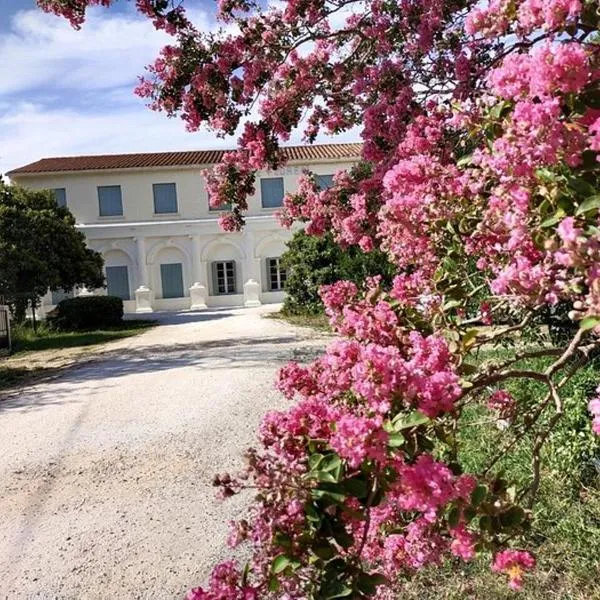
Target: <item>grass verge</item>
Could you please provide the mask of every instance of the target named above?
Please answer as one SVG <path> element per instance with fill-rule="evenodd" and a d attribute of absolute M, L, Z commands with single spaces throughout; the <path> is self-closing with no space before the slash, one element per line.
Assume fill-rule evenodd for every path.
<path fill-rule="evenodd" d="M 266 316 L 269 318 L 276 319 L 285 321 L 290 324 L 296 326 L 309 327 L 321 331 L 331 331 L 327 316 L 324 314 L 308 314 L 304 315 L 296 314 L 291 314 L 281 311 Z"/>
<path fill-rule="evenodd" d="M 37 334 L 33 330 L 29 323 L 15 327 L 12 333 L 13 348 L 12 356 L 25 352 L 33 352 L 45 350 L 69 348 L 100 344 L 136 335 L 157 324 L 153 321 L 145 320 L 133 320 L 129 321 L 123 321 L 122 326 L 90 331 L 75 331 L 69 332 L 53 330 L 44 323 L 39 324 Z"/>
<path fill-rule="evenodd" d="M 69 350 L 104 344 L 113 341 L 137 335 L 155 325 L 156 321 L 142 320 L 125 321 L 118 327 L 89 331 L 64 332 L 51 329 L 44 323 L 39 324 L 35 333 L 29 323 L 15 327 L 12 331 L 13 353 L 8 357 L 0 359 L 0 390 L 17 386 L 27 381 L 51 374 L 71 365 L 80 354 L 68 355 Z"/>

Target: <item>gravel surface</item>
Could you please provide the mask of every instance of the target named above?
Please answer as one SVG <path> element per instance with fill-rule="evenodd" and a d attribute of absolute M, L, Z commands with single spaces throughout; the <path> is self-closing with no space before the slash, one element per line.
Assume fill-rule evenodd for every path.
<path fill-rule="evenodd" d="M 226 554 L 227 521 L 243 513 L 250 497 L 242 495 L 223 503 L 216 500 L 210 483 L 213 473 L 241 466 L 241 454 L 253 442 L 258 421 L 266 411 L 285 404 L 272 385 L 277 370 L 287 359 L 310 360 L 325 343 L 325 336 L 262 316 L 275 307 L 252 309 L 222 309 L 203 312 L 157 315 L 163 324 L 139 336 L 117 342 L 97 360 L 65 371 L 61 377 L 0 396 L 0 599 L 181 599 L 188 588 L 203 582 L 212 565 Z"/>

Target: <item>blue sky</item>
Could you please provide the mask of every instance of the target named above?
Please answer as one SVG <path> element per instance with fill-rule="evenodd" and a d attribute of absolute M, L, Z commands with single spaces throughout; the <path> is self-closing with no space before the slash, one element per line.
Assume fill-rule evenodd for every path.
<path fill-rule="evenodd" d="M 0 173 L 46 156 L 197 149 L 235 146 L 235 139 L 218 140 L 212 132 L 187 133 L 180 119 L 168 119 L 164 114 L 151 112 L 133 93 L 138 77 L 170 38 L 164 33 L 155 31 L 150 23 L 135 12 L 133 3 L 121 0 L 110 9 L 96 8 L 91 11 L 81 31 L 74 31 L 65 20 L 43 13 L 32 0 L 0 0 Z M 213 0 L 185 0 L 189 15 L 199 27 L 206 30 L 215 28 Z M 291 141 L 300 142 L 300 136 L 295 136 Z"/>

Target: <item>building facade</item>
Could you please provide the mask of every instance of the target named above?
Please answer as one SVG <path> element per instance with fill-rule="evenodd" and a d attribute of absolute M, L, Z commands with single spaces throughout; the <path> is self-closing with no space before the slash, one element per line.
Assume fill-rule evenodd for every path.
<path fill-rule="evenodd" d="M 202 309 L 208 307 L 241 305 L 254 306 L 283 300 L 285 275 L 279 260 L 292 233 L 278 225 L 275 215 L 285 194 L 296 190 L 299 175 L 307 168 L 315 173 L 321 186 L 329 186 L 335 171 L 350 168 L 358 159 L 361 149 L 359 144 L 329 144 L 312 146 L 286 147 L 288 162 L 280 171 L 258 173 L 255 194 L 250 198 L 245 227 L 241 233 L 227 233 L 220 230 L 218 223 L 219 210 L 209 208 L 208 196 L 201 172 L 220 161 L 223 151 L 207 151 L 47 158 L 16 169 L 8 174 L 13 182 L 35 189 L 52 189 L 59 204 L 66 205 L 74 215 L 79 229 L 85 234 L 89 246 L 104 256 L 107 288 L 103 290 L 76 290 L 75 294 L 107 293 L 123 298 L 125 311 L 143 313 L 158 310 Z M 43 298 L 42 313 L 51 310 L 67 293 L 53 292 Z"/>

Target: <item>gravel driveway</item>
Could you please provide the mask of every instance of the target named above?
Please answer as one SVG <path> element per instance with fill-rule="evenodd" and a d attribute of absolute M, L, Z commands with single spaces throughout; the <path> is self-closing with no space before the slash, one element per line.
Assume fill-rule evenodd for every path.
<path fill-rule="evenodd" d="M 226 555 L 227 521 L 243 513 L 249 497 L 240 496 L 223 503 L 216 500 L 210 482 L 215 471 L 231 470 L 241 465 L 241 453 L 253 442 L 258 421 L 267 410 L 284 404 L 272 385 L 278 367 L 290 358 L 310 359 L 324 343 L 323 336 L 262 316 L 273 307 L 254 309 L 227 309 L 159 316 L 163 324 L 137 337 L 114 343 L 111 351 L 97 360 L 66 371 L 61 377 L 0 396 L 0 599 L 180 599 L 191 586 L 201 584 L 213 563 Z"/>

